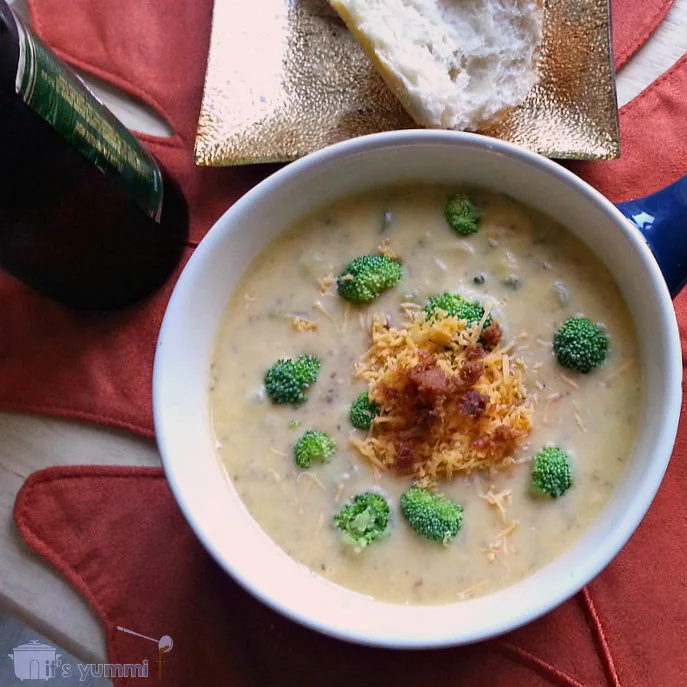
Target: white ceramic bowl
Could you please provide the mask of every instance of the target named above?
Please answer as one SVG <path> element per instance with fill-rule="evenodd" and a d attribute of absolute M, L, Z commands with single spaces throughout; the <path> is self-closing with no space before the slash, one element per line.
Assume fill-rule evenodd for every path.
<path fill-rule="evenodd" d="M 281 613 L 318 631 L 362 643 L 391 647 L 432 647 L 462 644 L 488 638 L 529 622 L 563 602 L 599 573 L 621 549 L 640 522 L 657 491 L 673 449 L 680 407 L 682 367 L 678 331 L 670 297 L 654 258 L 637 231 L 608 200 L 564 168 L 544 158 L 499 141 L 471 134 L 414 130 L 368 136 L 341 143 L 288 165 L 251 190 L 223 215 L 200 244 L 179 279 L 166 312 L 158 344 L 153 380 L 155 428 L 167 478 L 179 505 L 193 530 L 216 561 L 249 591 Z M 503 192 L 558 219 L 592 248 L 614 275 L 632 311 L 641 350 L 643 405 L 637 443 L 626 472 L 597 521 L 565 553 L 532 576 L 504 590 L 477 599 L 441 606 L 398 605 L 377 601 L 335 585 L 285 555 L 255 523 L 226 477 L 216 455 L 210 422 L 208 392 L 209 367 L 220 319 L 238 280 L 257 253 L 282 230 L 308 212 L 339 197 L 376 186 L 414 180 L 448 183 L 468 182 Z"/>

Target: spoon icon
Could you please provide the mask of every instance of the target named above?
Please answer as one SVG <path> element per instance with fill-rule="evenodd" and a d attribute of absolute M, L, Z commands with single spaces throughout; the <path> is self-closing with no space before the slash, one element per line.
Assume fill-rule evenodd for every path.
<path fill-rule="evenodd" d="M 164 635 L 159 639 L 152 638 L 141 634 L 120 626 L 116 626 L 116 629 L 129 634 L 157 643 L 159 652 L 162 653 L 167 653 L 171 651 L 173 647 L 173 639 L 168 635 Z"/>

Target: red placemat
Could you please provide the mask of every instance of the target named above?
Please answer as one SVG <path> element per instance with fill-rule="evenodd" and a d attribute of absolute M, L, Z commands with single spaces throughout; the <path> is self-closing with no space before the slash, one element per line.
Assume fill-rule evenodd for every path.
<path fill-rule="evenodd" d="M 186 258 L 214 221 L 236 199 L 275 168 L 263 166 L 222 169 L 195 168 L 192 159 L 192 148 L 202 89 L 210 27 L 212 0 L 181 2 L 146 0 L 120 0 L 116 3 L 79 0 L 66 0 L 30 0 L 34 24 L 41 35 L 68 61 L 131 92 L 160 113 L 177 133 L 168 139 L 141 137 L 180 183 L 188 199 L 191 213 L 191 238 Z M 140 305 L 115 314 L 75 314 L 34 294 L 7 275 L 0 275 L 0 408 L 74 418 L 113 425 L 149 436 L 153 434 L 150 388 L 156 337 L 174 279 L 159 293 Z M 643 97 L 644 108 L 662 114 L 661 127 L 645 127 L 643 117 L 631 115 L 633 105 L 623 111 L 623 158 L 617 163 L 598 163 L 577 168 L 614 200 L 660 186 L 686 170 L 687 162 L 676 155 L 687 125 L 683 102 L 675 96 L 681 77 L 677 73 L 658 90 Z M 614 0 L 614 46 L 621 64 L 648 36 L 670 8 L 671 0 Z M 650 160 L 628 160 L 628 156 L 642 157 L 648 150 Z M 657 160 L 652 157 L 656 150 L 666 151 Z M 645 137 L 634 147 L 634 137 Z"/>
<path fill-rule="evenodd" d="M 16 520 L 23 538 L 74 584 L 102 620 L 111 663 L 150 661 L 150 679 L 115 679 L 117 686 L 149 685 L 161 668 L 163 684 L 172 687 L 263 685 L 378 685 L 581 686 L 670 687 L 687 684 L 687 658 L 681 644 L 687 632 L 686 526 L 687 430 L 682 422 L 676 451 L 658 498 L 637 533 L 608 569 L 580 594 L 540 620 L 497 640 L 451 650 L 402 653 L 358 647 L 322 637 L 286 621 L 251 598 L 226 577 L 203 551 L 181 517 L 160 470 L 100 468 L 60 468 L 32 475 L 17 498 Z M 78 65 L 124 86 L 163 113 L 178 133 L 168 141 L 143 137 L 186 190 L 193 215 L 192 247 L 226 206 L 271 170 L 259 167 L 221 170 L 194 169 L 190 153 L 200 93 L 209 28 L 210 0 L 173 4 L 141 0 L 111 3 L 72 0 L 66 13 L 64 0 L 34 0 L 34 16 L 40 31 Z M 89 419 L 151 434 L 150 379 L 155 338 L 170 286 L 147 303 L 115 315 L 74 315 L 32 294 L 8 278 L 0 279 L 0 403 L 3 407 Z M 619 161 L 574 166 L 613 200 L 649 192 L 687 172 L 686 64 L 685 60 L 621 113 L 623 156 Z M 621 0 L 614 4 L 616 53 L 623 62 L 642 42 L 668 9 L 670 2 Z M 173 636 L 174 647 L 159 667 L 154 645 L 116 629 L 118 625 L 151 637 Z M 677 300 L 684 350 L 687 337 L 687 298 Z"/>

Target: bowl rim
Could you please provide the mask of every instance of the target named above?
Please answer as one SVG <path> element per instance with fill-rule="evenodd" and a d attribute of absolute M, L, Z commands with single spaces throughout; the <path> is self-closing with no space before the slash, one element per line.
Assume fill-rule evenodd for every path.
<path fill-rule="evenodd" d="M 616 206 L 586 182 L 555 162 L 514 144 L 473 133 L 418 129 L 373 134 L 343 141 L 310 154 L 280 169 L 249 190 L 219 217 L 201 241 L 180 275 L 166 308 L 158 339 L 153 372 L 153 414 L 157 443 L 166 477 L 177 504 L 195 535 L 219 565 L 248 592 L 284 616 L 320 633 L 360 644 L 399 649 L 444 647 L 468 644 L 499 635 L 530 622 L 559 606 L 592 580 L 613 560 L 630 538 L 646 514 L 660 486 L 674 446 L 682 399 L 681 390 L 682 368 L 679 332 L 671 298 L 657 262 L 643 238 Z M 228 215 L 240 215 L 260 198 L 312 167 L 316 167 L 338 157 L 350 157 L 375 150 L 414 145 L 433 146 L 458 145 L 489 150 L 548 172 L 604 213 L 639 253 L 659 297 L 652 297 L 668 327 L 662 332 L 666 345 L 666 363 L 670 372 L 670 385 L 665 391 L 669 413 L 663 416 L 656 446 L 666 446 L 664 459 L 653 463 L 633 501 L 632 509 L 626 509 L 623 525 L 603 552 L 589 558 L 577 583 L 568 584 L 565 594 L 553 596 L 545 602 L 535 601 L 516 621 L 495 623 L 489 630 L 464 638 L 449 634 L 427 640 L 422 635 L 388 638 L 366 635 L 364 628 L 349 630 L 328 626 L 270 596 L 235 569 L 206 534 L 185 494 L 183 482 L 178 478 L 165 430 L 165 400 L 160 390 L 164 364 L 163 343 L 172 333 L 175 309 L 191 273 L 199 268 L 222 238 Z"/>

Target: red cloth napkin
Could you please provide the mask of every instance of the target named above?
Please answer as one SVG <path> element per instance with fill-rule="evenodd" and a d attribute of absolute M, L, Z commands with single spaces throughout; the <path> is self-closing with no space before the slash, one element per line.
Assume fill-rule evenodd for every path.
<path fill-rule="evenodd" d="M 131 92 L 162 115 L 176 133 L 169 139 L 140 136 L 180 183 L 188 199 L 191 213 L 191 238 L 185 258 L 220 214 L 248 189 L 275 169 L 265 166 L 219 169 L 195 168 L 192 159 L 192 149 L 203 84 L 211 18 L 212 0 L 185 2 L 146 0 L 120 0 L 116 2 L 70 1 L 60 0 L 30 0 L 34 24 L 40 34 L 68 61 Z M 147 302 L 115 314 L 75 314 L 35 294 L 11 278 L 0 273 L 0 408 L 54 415 L 114 425 L 151 437 L 153 432 L 150 388 L 156 337 L 174 279 Z M 623 199 L 666 183 L 687 170 L 685 158 L 677 155 L 687 124 L 684 100 L 676 97 L 683 77 L 678 74 L 642 98 L 644 108 L 633 116 L 630 105 L 623 113 L 623 162 L 578 168 L 612 199 Z M 651 33 L 670 7 L 672 0 L 613 0 L 614 47 L 621 65 Z M 660 126 L 647 127 L 643 109 L 661 117 Z M 647 159 L 626 165 L 629 156 L 641 157 L 648 151 Z M 663 151 L 659 159 L 654 159 L 655 150 Z"/>

